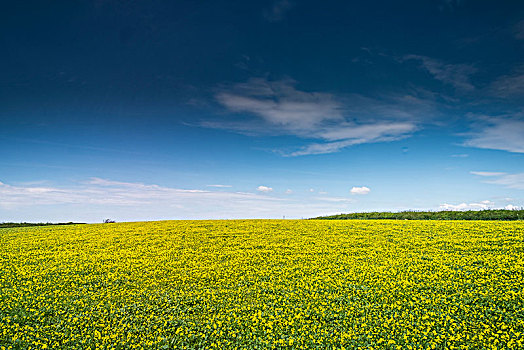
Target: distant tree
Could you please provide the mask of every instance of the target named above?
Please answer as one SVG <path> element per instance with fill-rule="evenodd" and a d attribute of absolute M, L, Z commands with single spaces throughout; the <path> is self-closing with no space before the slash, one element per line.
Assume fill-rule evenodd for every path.
<path fill-rule="evenodd" d="M 102 222 L 105 223 L 115 223 L 115 221 L 111 219 L 106 219 Z"/>

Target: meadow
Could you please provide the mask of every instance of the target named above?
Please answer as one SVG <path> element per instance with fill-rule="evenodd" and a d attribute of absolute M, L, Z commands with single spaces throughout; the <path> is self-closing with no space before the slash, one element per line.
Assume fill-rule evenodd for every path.
<path fill-rule="evenodd" d="M 496 221 L 292 220 L 236 220 L 232 221 L 179 221 L 31 227 L 0 229 L 0 349 L 183 349 L 188 348 L 250 349 L 311 348 L 344 349 L 524 349 L 524 223 Z"/>

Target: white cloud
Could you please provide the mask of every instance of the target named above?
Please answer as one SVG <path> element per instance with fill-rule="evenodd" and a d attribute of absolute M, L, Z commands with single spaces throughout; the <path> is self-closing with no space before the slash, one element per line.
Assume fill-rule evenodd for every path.
<path fill-rule="evenodd" d="M 371 191 L 368 187 L 364 186 L 360 187 L 352 187 L 352 189 L 350 191 L 351 194 L 365 195 L 369 193 Z"/>
<path fill-rule="evenodd" d="M 474 66 L 466 64 L 449 64 L 426 56 L 416 55 L 405 55 L 400 59 L 401 61 L 414 60 L 421 62 L 421 66 L 431 74 L 435 79 L 447 84 L 454 86 L 458 90 L 470 91 L 475 89 L 470 80 L 470 76 L 478 70 Z"/>
<path fill-rule="evenodd" d="M 509 174 L 502 172 L 471 172 L 472 174 L 484 177 L 488 177 L 491 179 L 483 182 L 493 184 L 502 185 L 509 188 L 518 189 L 524 189 L 524 173 Z"/>
<path fill-rule="evenodd" d="M 501 150 L 518 153 L 524 153 L 524 121 L 521 114 L 512 118 L 506 117 L 480 117 L 473 127 L 478 130 L 469 134 L 469 139 L 464 142 L 464 146 L 486 149 Z"/>
<path fill-rule="evenodd" d="M 42 187 L 30 186 L 16 186 L 0 183 L 0 206 L 6 208 L 12 208 L 39 205 L 70 204 L 110 205 L 127 206 L 154 204 L 182 204 L 186 201 L 245 200 L 271 200 L 255 194 L 236 192 L 217 192 L 187 189 L 182 189 L 138 183 L 115 181 L 98 178 L 92 178 L 81 185 L 71 188 Z M 279 200 L 274 197 L 272 200 Z"/>
<path fill-rule="evenodd" d="M 273 188 L 265 186 L 261 186 L 263 185 L 257 187 L 257 191 L 268 193 L 268 192 L 272 192 L 273 190 Z"/>
<path fill-rule="evenodd" d="M 277 0 L 273 5 L 273 6 L 270 11 L 268 11 L 264 13 L 264 17 L 270 22 L 277 22 L 282 21 L 287 13 L 288 12 L 294 7 L 294 5 L 291 1 L 287 0 Z"/>
<path fill-rule="evenodd" d="M 520 209 L 520 207 L 510 204 L 509 204 L 504 207 L 504 208 L 508 210 L 516 210 Z"/>
<path fill-rule="evenodd" d="M 71 222 L 100 222 L 107 217 L 120 221 L 130 221 L 176 219 L 216 219 L 247 218 L 280 218 L 284 215 L 290 218 L 313 217 L 350 211 L 349 202 L 318 200 L 312 199 L 306 202 L 289 195 L 281 198 L 268 194 L 182 189 L 150 184 L 116 181 L 98 178 L 93 179 L 65 188 L 54 187 L 49 185 L 43 186 L 21 185 L 15 186 L 0 182 L 0 221 Z"/>
<path fill-rule="evenodd" d="M 208 187 L 221 188 L 230 188 L 233 186 L 229 185 L 213 184 L 209 185 L 205 185 Z"/>
<path fill-rule="evenodd" d="M 251 113 L 260 117 L 270 124 L 298 133 L 304 133 L 318 126 L 324 122 L 342 120 L 341 105 L 331 94 L 324 93 L 299 91 L 294 86 L 296 82 L 290 79 L 278 81 L 270 81 L 260 78 L 254 78 L 245 83 L 236 84 L 232 89 L 219 92 L 216 96 L 217 100 L 231 111 Z"/>
<path fill-rule="evenodd" d="M 456 158 L 465 158 L 469 157 L 469 154 L 454 154 L 452 155 L 451 156 L 451 157 Z"/>
<path fill-rule="evenodd" d="M 467 204 L 465 203 L 461 203 L 456 205 L 444 203 L 445 204 L 441 204 L 439 208 L 442 210 L 478 210 L 489 209 L 492 205 L 493 207 L 494 203 L 488 200 L 485 200 L 478 203 L 471 203 Z"/>
<path fill-rule="evenodd" d="M 462 204 L 454 205 L 445 203 L 443 204 L 442 204 L 438 207 L 442 210 L 465 210 L 469 208 L 469 205 L 465 203 L 460 203 Z"/>
<path fill-rule="evenodd" d="M 263 78 L 252 78 L 246 82 L 220 88 L 215 96 L 218 102 L 232 112 L 244 115 L 240 121 L 204 121 L 201 126 L 233 130 L 247 134 L 287 134 L 310 140 L 319 140 L 295 151 L 282 153 L 289 156 L 296 156 L 337 152 L 343 148 L 358 144 L 395 141 L 409 136 L 418 129 L 418 119 L 431 117 L 434 112 L 434 103 L 410 94 L 381 96 L 381 98 L 368 98 L 358 94 L 351 94 L 343 96 L 336 96 L 331 93 L 302 91 L 296 88 L 297 83 L 291 79 L 273 81 Z M 245 114 L 259 117 L 254 119 L 246 118 Z"/>

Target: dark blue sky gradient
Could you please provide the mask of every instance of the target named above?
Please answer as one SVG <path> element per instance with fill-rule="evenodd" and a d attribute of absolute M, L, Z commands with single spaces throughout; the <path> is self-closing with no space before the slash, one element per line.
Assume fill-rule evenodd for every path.
<path fill-rule="evenodd" d="M 517 1 L 436 0 L 432 1 L 276 1 L 41 1 L 5 4 L 0 12 L 0 170 L 0 220 L 67 220 L 100 221 L 107 214 L 121 221 L 172 218 L 297 217 L 363 210 L 453 209 L 524 206 L 524 3 Z M 194 197 L 178 198 L 177 190 L 194 190 Z M 368 194 L 356 195 L 352 188 L 369 187 Z M 125 189 L 135 197 L 126 198 Z"/>

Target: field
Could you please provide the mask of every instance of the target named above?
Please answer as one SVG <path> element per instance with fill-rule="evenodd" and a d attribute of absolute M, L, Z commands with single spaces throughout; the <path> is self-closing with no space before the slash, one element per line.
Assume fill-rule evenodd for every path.
<path fill-rule="evenodd" d="M 524 222 L 474 221 L 245 220 L 241 221 L 175 221 L 0 229 L 0 348 L 32 349 L 217 348 L 282 348 L 449 349 L 524 348 Z"/>

